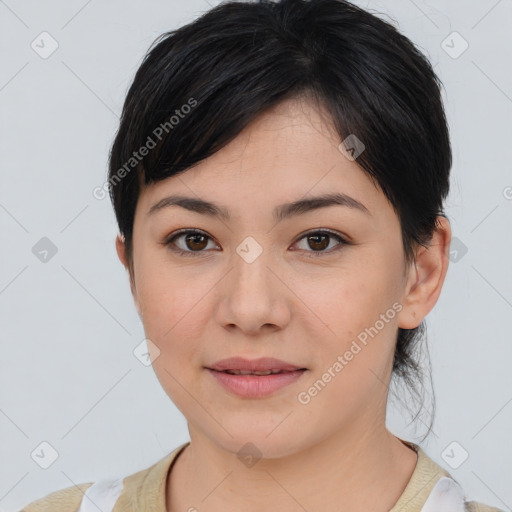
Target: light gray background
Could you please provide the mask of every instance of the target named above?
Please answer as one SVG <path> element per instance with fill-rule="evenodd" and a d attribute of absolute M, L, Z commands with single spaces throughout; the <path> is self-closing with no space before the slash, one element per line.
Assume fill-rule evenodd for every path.
<path fill-rule="evenodd" d="M 132 352 L 145 336 L 132 302 L 126 276 L 114 250 L 116 226 L 109 200 L 95 200 L 91 191 L 105 182 L 107 158 L 126 91 L 147 48 L 158 35 L 192 20 L 210 7 L 206 0 L 123 2 L 116 0 L 28 1 L 0 0 L 0 42 L 2 57 L 0 69 L 1 151 L 0 225 L 1 229 L 0 294 L 1 347 L 0 370 L 0 511 L 11 511 L 57 489 L 114 475 L 127 475 L 151 465 L 189 438 L 185 420 L 161 388 L 151 368 L 141 364 Z M 358 1 L 359 5 L 391 15 L 403 32 L 428 54 L 445 87 L 444 99 L 452 137 L 454 160 L 447 211 L 457 243 L 441 298 L 428 319 L 428 339 L 438 408 L 433 433 L 422 448 L 461 482 L 470 497 L 511 511 L 512 347 L 510 329 L 512 314 L 512 169 L 510 161 L 512 134 L 511 1 L 416 0 Z M 415 442 L 426 431 L 420 420 L 416 431 L 399 408 L 389 407 L 389 427 L 398 435 Z M 42 31 L 48 31 L 60 46 L 45 60 L 30 47 Z M 42 469 L 30 456 L 46 440 L 60 455 L 48 469 Z M 39 260 L 31 249 L 42 237 L 48 237 L 59 251 L 45 263 Z M 449 467 L 449 457 L 460 459 L 463 447 L 470 457 L 456 469 Z M 455 59 L 463 45 L 451 32 L 458 31 L 470 47 Z"/>

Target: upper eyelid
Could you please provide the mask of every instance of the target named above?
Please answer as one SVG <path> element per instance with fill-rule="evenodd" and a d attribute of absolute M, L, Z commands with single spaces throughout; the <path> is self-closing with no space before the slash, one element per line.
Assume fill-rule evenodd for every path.
<path fill-rule="evenodd" d="M 194 229 L 190 228 L 190 229 L 185 228 L 185 229 L 174 232 L 165 238 L 164 243 L 165 244 L 169 243 L 180 236 L 187 234 L 196 234 L 203 235 L 210 239 L 211 240 L 215 241 L 215 239 L 210 235 L 206 232 L 198 229 Z"/>

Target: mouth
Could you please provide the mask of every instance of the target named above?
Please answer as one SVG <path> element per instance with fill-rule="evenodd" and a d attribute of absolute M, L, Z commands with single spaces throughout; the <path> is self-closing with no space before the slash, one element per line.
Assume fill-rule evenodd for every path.
<path fill-rule="evenodd" d="M 291 373 L 299 371 L 305 371 L 307 368 L 298 368 L 295 370 L 290 371 L 288 370 L 275 369 L 271 369 L 263 371 L 249 371 L 236 369 L 220 370 L 216 370 L 212 368 L 207 369 L 221 373 L 225 373 L 233 375 L 252 376 L 264 376 L 280 374 Z"/>
<path fill-rule="evenodd" d="M 307 368 L 298 368 L 291 370 L 284 370 L 281 368 L 270 368 L 266 370 L 242 370 L 235 368 L 220 370 L 209 368 L 205 368 L 219 385 L 231 394 L 244 399 L 262 399 L 271 396 L 275 393 L 292 385 L 301 380 L 303 375 L 307 372 Z"/>
<path fill-rule="evenodd" d="M 240 357 L 234 357 L 221 360 L 205 368 L 218 372 L 227 373 L 233 375 L 248 375 L 265 376 L 286 373 L 290 373 L 307 370 L 307 368 L 274 358 L 268 357 L 263 357 L 255 360 L 251 360 Z"/>

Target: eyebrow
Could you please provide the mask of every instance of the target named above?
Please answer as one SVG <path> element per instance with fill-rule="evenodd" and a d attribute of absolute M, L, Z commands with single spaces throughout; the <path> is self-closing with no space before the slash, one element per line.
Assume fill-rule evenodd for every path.
<path fill-rule="evenodd" d="M 371 217 L 371 214 L 366 206 L 354 198 L 342 193 L 332 193 L 311 198 L 303 199 L 277 206 L 273 212 L 273 218 L 279 221 L 283 219 L 313 211 L 318 209 L 336 205 L 358 210 Z M 197 213 L 219 218 L 226 220 L 230 220 L 230 213 L 226 208 L 204 200 L 203 199 L 187 197 L 179 195 L 172 195 L 162 199 L 153 205 L 147 215 L 151 215 L 165 208 L 173 206 L 178 206 Z"/>

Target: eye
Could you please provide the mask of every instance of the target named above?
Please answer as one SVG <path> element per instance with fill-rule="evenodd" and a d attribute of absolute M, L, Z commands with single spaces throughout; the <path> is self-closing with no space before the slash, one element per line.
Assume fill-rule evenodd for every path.
<path fill-rule="evenodd" d="M 185 256 L 196 256 L 196 253 L 201 253 L 208 246 L 207 241 L 212 239 L 205 233 L 198 230 L 181 230 L 174 234 L 164 242 L 164 245 L 169 246 L 171 250 Z M 181 247 L 175 241 L 183 239 Z"/>
<path fill-rule="evenodd" d="M 162 244 L 169 247 L 172 251 L 184 256 L 197 256 L 205 251 L 208 246 L 208 241 L 213 241 L 204 231 L 188 229 L 179 231 L 168 238 Z M 303 248 L 299 249 L 312 253 L 307 257 L 316 257 L 332 253 L 349 244 L 346 240 L 337 233 L 325 229 L 309 232 L 302 236 L 296 244 L 302 240 L 306 240 L 306 245 L 315 250 L 311 251 Z M 324 250 L 331 245 L 332 238 L 339 243 L 328 251 Z M 176 242 L 181 240 L 181 244 Z"/>
<path fill-rule="evenodd" d="M 299 241 L 306 240 L 306 246 L 315 250 L 309 251 L 306 249 L 300 249 L 312 253 L 308 255 L 308 257 L 315 257 L 332 254 L 332 253 L 341 249 L 344 245 L 348 245 L 348 242 L 338 234 L 329 230 L 320 230 L 316 231 L 312 231 L 301 237 Z M 329 246 L 332 239 L 338 240 L 338 244 L 332 249 L 326 252 L 324 249 Z"/>

